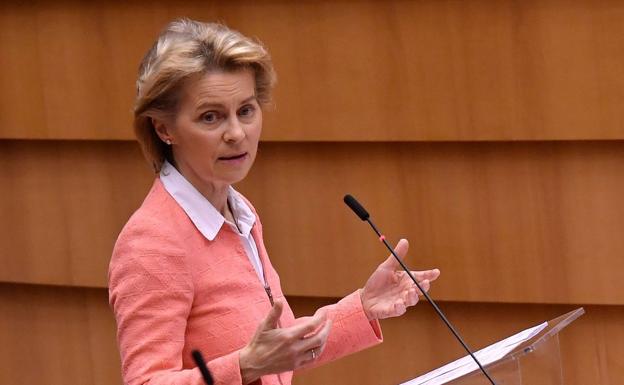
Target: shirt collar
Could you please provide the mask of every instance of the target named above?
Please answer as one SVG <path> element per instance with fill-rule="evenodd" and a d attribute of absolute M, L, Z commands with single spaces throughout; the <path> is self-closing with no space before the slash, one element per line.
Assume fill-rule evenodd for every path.
<path fill-rule="evenodd" d="M 165 161 L 161 169 L 160 175 L 160 179 L 165 189 L 174 199 L 185 212 L 197 228 L 208 240 L 212 241 L 226 221 L 223 215 L 169 162 Z M 230 186 L 228 192 L 228 200 L 234 217 L 242 234 L 248 237 L 255 222 L 256 218 L 250 208 L 242 198 L 239 193 Z"/>

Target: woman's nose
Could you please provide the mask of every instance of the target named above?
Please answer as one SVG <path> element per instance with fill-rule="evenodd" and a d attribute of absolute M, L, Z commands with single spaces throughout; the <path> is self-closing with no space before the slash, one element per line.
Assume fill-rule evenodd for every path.
<path fill-rule="evenodd" d="M 228 124 L 223 136 L 224 141 L 228 142 L 235 143 L 246 137 L 246 133 L 242 125 L 237 116 L 229 119 Z"/>

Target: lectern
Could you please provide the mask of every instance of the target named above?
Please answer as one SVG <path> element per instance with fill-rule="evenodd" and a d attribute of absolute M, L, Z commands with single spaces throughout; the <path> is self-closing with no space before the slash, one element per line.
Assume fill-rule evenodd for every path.
<path fill-rule="evenodd" d="M 566 327 L 584 313 L 584 308 L 579 308 L 547 322 L 546 326 L 532 337 L 521 343 L 499 359 L 484 365 L 486 369 L 498 385 L 565 385 L 563 374 L 559 341 L 559 332 Z M 413 380 L 404 384 L 417 384 L 428 385 L 432 384 L 471 385 L 490 385 L 490 383 L 478 369 L 474 370 L 460 377 L 449 381 L 441 381 L 441 378 L 433 378 L 427 381 L 421 382 Z"/>

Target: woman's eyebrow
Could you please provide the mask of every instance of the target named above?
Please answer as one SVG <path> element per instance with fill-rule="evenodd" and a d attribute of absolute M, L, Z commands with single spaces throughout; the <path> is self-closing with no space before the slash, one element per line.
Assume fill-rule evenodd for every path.
<path fill-rule="evenodd" d="M 244 104 L 257 99 L 255 94 L 243 100 L 240 104 Z"/>
<path fill-rule="evenodd" d="M 208 107 L 225 107 L 225 104 L 221 103 L 222 102 L 210 101 L 203 101 L 205 102 L 201 102 L 196 106 L 196 110 L 197 110 Z M 256 95 L 251 95 L 240 102 L 240 104 L 245 104 L 253 100 L 257 99 Z"/>

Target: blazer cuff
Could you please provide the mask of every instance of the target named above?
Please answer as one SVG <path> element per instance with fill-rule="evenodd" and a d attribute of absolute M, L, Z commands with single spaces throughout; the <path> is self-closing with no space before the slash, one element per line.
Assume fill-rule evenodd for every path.
<path fill-rule="evenodd" d="M 236 350 L 226 355 L 211 360 L 206 364 L 214 380 L 214 385 L 241 385 L 242 381 L 239 356 L 240 350 Z"/>
<path fill-rule="evenodd" d="M 375 319 L 376 320 L 369 321 L 363 308 L 361 297 L 361 290 L 358 290 L 341 300 L 351 304 L 353 311 L 352 315 L 355 319 L 354 326 L 361 330 L 364 335 L 369 334 L 371 346 L 383 342 L 383 333 L 379 321 Z"/>

